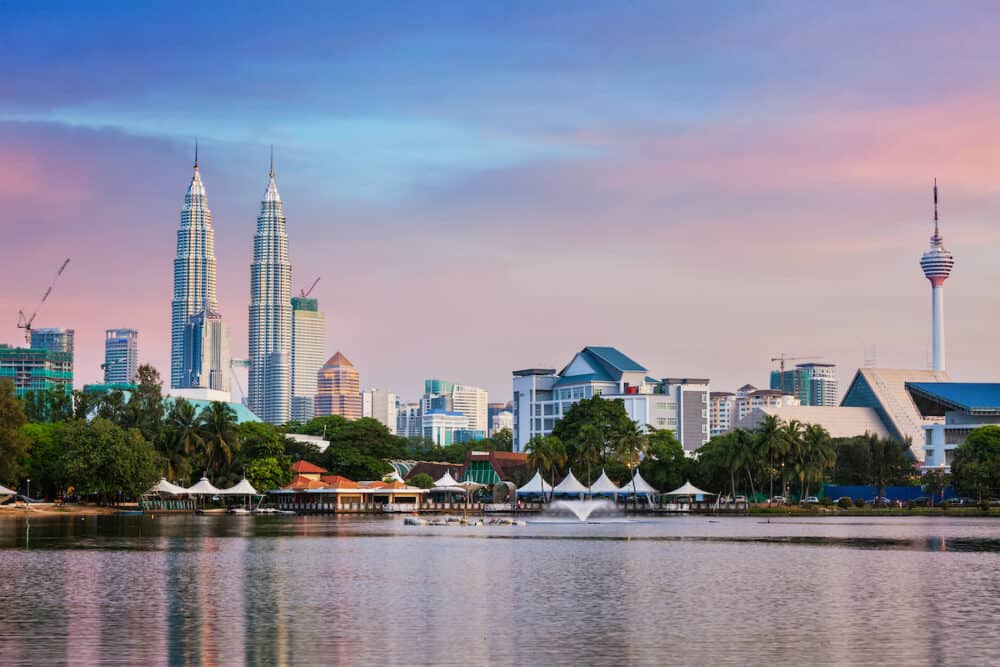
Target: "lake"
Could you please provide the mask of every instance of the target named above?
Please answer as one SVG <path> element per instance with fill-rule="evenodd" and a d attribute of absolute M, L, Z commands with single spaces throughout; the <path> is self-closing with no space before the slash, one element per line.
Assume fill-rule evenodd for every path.
<path fill-rule="evenodd" d="M 0 664 L 365 664 L 369 665 L 742 664 L 989 664 L 1000 654 L 1000 521 L 968 518 L 906 517 L 851 518 L 675 517 L 625 523 L 533 522 L 524 527 L 405 527 L 402 518 L 179 516 L 0 518 L 0 608 L 3 612 Z"/>

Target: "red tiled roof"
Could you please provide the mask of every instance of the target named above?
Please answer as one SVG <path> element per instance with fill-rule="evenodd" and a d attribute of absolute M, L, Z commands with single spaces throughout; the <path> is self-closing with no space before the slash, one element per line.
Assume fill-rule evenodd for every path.
<path fill-rule="evenodd" d="M 312 474 L 321 474 L 329 472 L 325 469 L 303 460 L 298 460 L 291 467 L 292 471 L 299 474 L 307 473 Z"/>
<path fill-rule="evenodd" d="M 323 482 L 298 475 L 284 488 L 291 490 L 300 490 L 324 488 Z"/>
<path fill-rule="evenodd" d="M 360 488 L 360 485 L 356 482 L 340 475 L 322 475 L 321 480 L 326 488 Z"/>

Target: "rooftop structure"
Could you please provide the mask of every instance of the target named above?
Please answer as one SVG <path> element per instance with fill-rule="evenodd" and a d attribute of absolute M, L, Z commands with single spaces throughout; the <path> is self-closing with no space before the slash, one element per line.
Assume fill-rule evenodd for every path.
<path fill-rule="evenodd" d="M 922 417 L 928 420 L 924 427 L 925 437 L 922 443 L 924 450 L 924 468 L 950 469 L 954 450 L 961 445 L 972 431 L 984 425 L 1000 425 L 1000 383 L 914 382 L 906 382 L 906 388 Z"/>

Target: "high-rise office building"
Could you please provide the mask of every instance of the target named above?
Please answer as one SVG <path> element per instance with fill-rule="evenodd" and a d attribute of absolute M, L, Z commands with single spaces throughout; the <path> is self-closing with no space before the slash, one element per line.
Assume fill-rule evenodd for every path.
<path fill-rule="evenodd" d="M 350 420 L 362 418 L 362 401 L 360 391 L 359 372 L 339 350 L 317 373 L 317 392 L 315 400 L 315 416 L 339 415 Z"/>
<path fill-rule="evenodd" d="M 934 211 L 934 233 L 930 239 L 930 248 L 922 256 L 920 263 L 925 276 L 931 284 L 932 290 L 932 371 L 945 371 L 945 345 L 943 287 L 945 280 L 949 277 L 954 265 L 954 257 L 943 245 L 943 239 L 939 231 L 938 208 L 938 192 L 935 178 L 933 191 Z"/>
<path fill-rule="evenodd" d="M 459 412 L 466 416 L 468 420 L 468 429 L 485 433 L 489 433 L 488 402 L 488 394 L 485 389 L 436 379 L 427 379 L 425 383 L 425 392 L 422 402 L 424 415 L 431 410 L 441 410 Z"/>
<path fill-rule="evenodd" d="M 13 383 L 16 396 L 23 396 L 29 392 L 38 392 L 45 391 L 53 387 L 59 387 L 68 392 L 72 392 L 73 374 L 72 353 L 68 351 L 41 349 L 14 348 L 0 344 L 0 380 L 8 379 Z"/>
<path fill-rule="evenodd" d="M 254 241 L 254 250 L 251 268 L 251 302 L 249 308 L 249 374 L 248 401 L 250 409 L 262 419 L 273 424 L 283 424 L 291 418 L 291 336 L 292 330 L 291 275 L 285 217 L 282 202 L 274 181 L 273 151 L 268 185 L 261 204 Z"/>
<path fill-rule="evenodd" d="M 313 418 L 317 383 L 317 375 L 324 362 L 325 318 L 318 310 L 318 299 L 299 296 L 291 298 L 292 314 L 291 367 L 291 420 L 304 423 Z"/>
<path fill-rule="evenodd" d="M 835 364 L 810 363 L 796 364 L 794 369 L 783 371 L 771 371 L 770 389 L 779 391 L 784 395 L 791 395 L 798 399 L 800 405 L 809 406 L 838 406 L 838 383 Z"/>
<path fill-rule="evenodd" d="M 420 402 L 413 402 L 409 403 L 397 402 L 397 425 L 396 434 L 402 437 L 413 438 L 422 437 L 422 407 Z"/>
<path fill-rule="evenodd" d="M 31 330 L 31 340 L 30 349 L 69 353 L 72 359 L 74 348 L 75 329 L 70 329 L 48 327 L 50 328 L 40 328 Z"/>
<path fill-rule="evenodd" d="M 184 371 L 182 388 L 195 388 L 208 389 L 230 393 L 230 350 L 228 330 L 220 315 L 216 312 L 206 309 L 190 318 L 185 328 L 184 348 L 185 354 L 183 367 Z"/>
<path fill-rule="evenodd" d="M 136 383 L 138 364 L 138 330 L 125 328 L 126 329 L 106 329 L 105 346 L 105 354 L 103 367 L 105 384 L 126 383 Z"/>
<path fill-rule="evenodd" d="M 173 389 L 187 387 L 190 375 L 185 369 L 185 360 L 191 358 L 191 352 L 185 350 L 186 330 L 192 317 L 206 310 L 218 316 L 218 308 L 216 292 L 216 261 L 214 253 L 214 233 L 211 223 L 211 212 L 208 207 L 206 192 L 200 176 L 196 146 L 193 176 L 186 194 L 177 237 L 177 251 L 174 263 L 174 285 L 171 322 L 171 364 L 170 385 Z M 228 375 L 229 359 L 224 359 L 222 363 Z"/>
<path fill-rule="evenodd" d="M 370 389 L 362 393 L 362 416 L 375 419 L 385 425 L 393 435 L 397 433 L 398 422 L 397 407 L 398 399 L 396 394 L 380 389 Z"/>

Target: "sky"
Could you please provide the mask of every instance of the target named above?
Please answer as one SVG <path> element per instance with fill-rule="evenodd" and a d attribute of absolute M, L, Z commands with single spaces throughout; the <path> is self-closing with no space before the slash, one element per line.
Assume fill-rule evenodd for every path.
<path fill-rule="evenodd" d="M 42 3 L 0 0 L 0 37 L 6 61 L 0 99 L 0 342 L 18 344 L 17 310 L 32 310 L 64 258 L 73 259 L 34 324 L 76 329 L 76 386 L 100 380 L 105 328 L 137 327 L 141 358 L 169 376 L 171 271 L 181 206 L 191 176 L 195 136 L 215 230 L 219 308 L 230 326 L 233 356 L 246 356 L 252 238 L 267 179 L 269 146 L 275 145 L 277 183 L 284 200 L 295 291 L 321 279 L 313 293 L 327 317 L 327 353 L 342 351 L 360 369 L 362 386 L 386 388 L 412 401 L 430 376 L 488 388 L 492 400 L 510 400 L 512 369 L 563 366 L 585 345 L 613 345 L 661 377 L 710 377 L 715 390 L 766 384 L 772 357 L 782 353 L 838 364 L 842 389 L 873 349 L 879 367 L 926 368 L 930 349 L 930 289 L 917 263 L 932 231 L 931 184 L 936 176 L 941 187 L 941 231 L 957 262 L 945 290 L 948 371 L 955 380 L 1000 380 L 995 332 L 1000 328 L 1000 39 L 1000 6 L 990 2 L 715 2 L 293 3 Z"/>

